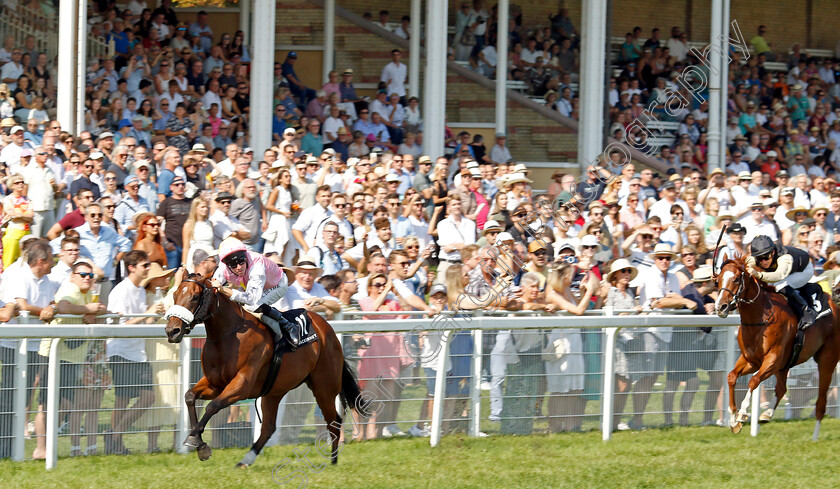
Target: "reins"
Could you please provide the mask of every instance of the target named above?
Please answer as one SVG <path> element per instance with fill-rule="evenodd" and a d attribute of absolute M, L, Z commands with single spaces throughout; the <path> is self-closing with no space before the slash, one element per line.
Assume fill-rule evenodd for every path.
<path fill-rule="evenodd" d="M 761 286 L 758 284 L 756 279 L 750 275 L 750 277 L 755 284 L 756 288 L 757 288 L 755 296 L 751 299 L 746 299 L 742 297 L 742 294 L 746 292 L 746 282 L 745 275 L 748 275 L 745 270 L 741 272 L 740 283 L 737 292 L 733 293 L 729 288 L 720 290 L 728 292 L 733 296 L 733 301 L 736 305 L 741 304 L 754 304 L 761 294 Z M 771 306 L 770 310 L 771 314 L 768 318 L 759 323 L 746 323 L 742 321 L 741 326 L 763 326 L 769 323 L 773 319 L 775 315 Z"/>

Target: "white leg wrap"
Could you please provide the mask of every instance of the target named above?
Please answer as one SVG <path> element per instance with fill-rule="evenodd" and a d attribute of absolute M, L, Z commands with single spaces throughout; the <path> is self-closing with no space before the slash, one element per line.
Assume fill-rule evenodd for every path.
<path fill-rule="evenodd" d="M 750 407 L 752 390 L 748 390 L 748 391 L 741 405 L 741 407 L 739 413 L 745 415 L 749 412 Z"/>
<path fill-rule="evenodd" d="M 240 462 L 241 464 L 246 465 L 252 465 L 257 457 L 257 453 L 255 453 L 253 449 L 252 449 L 248 451 Z"/>

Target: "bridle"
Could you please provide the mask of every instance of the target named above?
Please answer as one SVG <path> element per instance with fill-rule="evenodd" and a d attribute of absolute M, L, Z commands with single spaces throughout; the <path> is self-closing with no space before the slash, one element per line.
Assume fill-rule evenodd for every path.
<path fill-rule="evenodd" d="M 734 303 L 735 307 L 739 304 L 752 304 L 757 300 L 761 293 L 761 286 L 757 283 L 756 279 L 752 279 L 756 282 L 756 295 L 751 299 L 746 299 L 741 297 L 746 289 L 746 280 L 744 276 L 748 273 L 742 269 L 737 291 L 734 294 L 729 288 L 721 289 L 721 292 L 725 291 L 730 293 L 733 298 L 729 303 L 730 309 Z M 769 317 L 758 323 L 745 323 L 742 318 L 741 326 L 763 326 L 769 323 L 773 319 L 774 315 L 773 309 L 771 308 Z"/>
<path fill-rule="evenodd" d="M 195 315 L 202 310 L 205 300 L 209 300 L 209 295 L 212 294 L 213 288 L 206 285 L 201 281 L 191 278 L 186 278 L 180 283 L 193 283 L 198 285 L 201 289 L 199 296 L 198 306 L 196 307 L 195 312 L 191 311 L 184 306 L 176 305 L 171 306 L 169 310 L 165 314 L 164 318 L 168 321 L 170 317 L 175 317 L 179 319 L 185 324 L 186 335 L 193 329 L 195 325 L 204 322 L 208 316 L 204 313 L 202 318 Z M 218 308 L 218 296 L 216 296 L 216 305 Z M 209 304 L 205 309 L 209 310 Z"/>

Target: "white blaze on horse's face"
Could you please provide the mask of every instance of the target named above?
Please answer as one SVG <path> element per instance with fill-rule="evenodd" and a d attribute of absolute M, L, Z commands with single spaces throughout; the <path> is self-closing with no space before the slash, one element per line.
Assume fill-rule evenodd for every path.
<path fill-rule="evenodd" d="M 727 270 L 723 273 L 720 286 L 718 297 L 715 304 L 717 313 L 719 317 L 723 318 L 727 317 L 729 312 L 728 307 L 725 309 L 721 309 L 722 303 L 721 301 L 724 290 L 729 290 L 731 295 L 731 290 L 730 285 L 733 280 L 735 276 L 733 272 Z M 735 298 L 734 297 L 729 300 L 731 301 Z M 730 303 L 726 303 L 727 306 Z"/>

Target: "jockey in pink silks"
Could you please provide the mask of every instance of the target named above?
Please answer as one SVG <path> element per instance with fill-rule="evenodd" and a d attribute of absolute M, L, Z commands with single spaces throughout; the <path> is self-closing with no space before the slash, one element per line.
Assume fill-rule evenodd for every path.
<path fill-rule="evenodd" d="M 220 244 L 219 255 L 222 263 L 213 275 L 212 284 L 233 301 L 242 304 L 245 309 L 262 314 L 262 320 L 275 334 L 286 338 L 294 351 L 300 342 L 299 332 L 292 323 L 288 322 L 280 312 L 272 306 L 285 295 L 289 285 L 287 276 L 278 265 L 259 253 L 248 251 L 241 241 L 233 237 L 228 237 Z"/>

